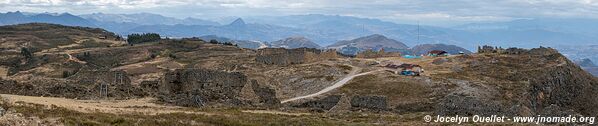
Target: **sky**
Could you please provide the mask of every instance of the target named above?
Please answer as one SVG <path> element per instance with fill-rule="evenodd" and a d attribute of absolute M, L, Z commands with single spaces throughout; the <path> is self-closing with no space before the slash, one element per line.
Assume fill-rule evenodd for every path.
<path fill-rule="evenodd" d="M 203 19 L 217 19 L 225 17 L 270 16 L 313 14 L 319 14 L 352 16 L 368 18 L 375 18 L 398 23 L 413 24 L 417 22 L 423 24 L 439 26 L 447 26 L 468 23 L 508 21 L 518 19 L 543 18 L 547 17 L 554 18 L 598 18 L 598 0 L 477 0 L 0 0 L 0 12 L 18 11 L 43 13 L 41 12 L 84 14 L 100 12 L 105 13 L 154 13 L 172 17 L 182 18 L 191 17 Z"/>

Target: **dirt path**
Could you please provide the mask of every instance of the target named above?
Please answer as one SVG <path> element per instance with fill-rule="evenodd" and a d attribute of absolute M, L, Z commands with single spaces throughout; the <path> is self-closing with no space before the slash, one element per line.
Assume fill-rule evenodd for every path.
<path fill-rule="evenodd" d="M 356 74 L 362 69 L 354 66 L 350 66 L 354 68 L 348 75 L 336 82 L 331 86 L 325 88 L 318 92 L 312 94 L 301 96 L 296 97 L 288 99 L 281 101 L 281 103 L 284 103 L 297 100 L 314 97 L 325 93 L 343 86 L 344 85 L 351 80 L 356 77 L 365 75 L 373 73 L 381 70 L 370 71 L 368 72 Z"/>
<path fill-rule="evenodd" d="M 98 112 L 118 114 L 126 114 L 137 113 L 147 115 L 151 115 L 171 113 L 182 113 L 195 114 L 212 115 L 212 114 L 203 112 L 199 112 L 186 110 L 182 107 L 166 106 L 155 104 L 151 102 L 154 99 L 149 98 L 126 100 L 78 100 L 62 98 L 48 97 L 44 97 L 24 96 L 18 95 L 0 94 L 1 97 L 6 100 L 12 104 L 18 104 L 19 101 L 27 103 L 39 104 L 49 106 L 54 105 L 60 107 L 85 113 L 91 113 Z"/>
<path fill-rule="evenodd" d="M 248 113 L 261 114 L 268 114 L 283 115 L 296 116 L 311 115 L 311 113 L 295 113 L 285 112 L 269 110 L 243 110 L 242 112 Z"/>

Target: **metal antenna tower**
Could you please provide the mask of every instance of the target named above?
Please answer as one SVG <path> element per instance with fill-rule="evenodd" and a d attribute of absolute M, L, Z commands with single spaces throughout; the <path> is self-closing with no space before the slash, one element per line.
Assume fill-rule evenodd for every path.
<path fill-rule="evenodd" d="M 420 43 L 420 23 L 418 20 L 417 33 L 417 43 Z"/>

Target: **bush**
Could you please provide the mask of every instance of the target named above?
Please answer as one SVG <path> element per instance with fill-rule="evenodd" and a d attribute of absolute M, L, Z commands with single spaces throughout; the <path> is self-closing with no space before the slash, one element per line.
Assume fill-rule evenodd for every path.
<path fill-rule="evenodd" d="M 27 48 L 23 48 L 25 47 L 21 48 L 21 55 L 22 55 L 27 58 L 32 58 L 33 56 L 32 52 Z"/>
<path fill-rule="evenodd" d="M 62 77 L 65 78 L 69 77 L 72 73 L 71 73 L 68 71 L 63 71 Z"/>
<path fill-rule="evenodd" d="M 209 41 L 209 43 L 214 44 L 218 44 L 220 43 L 216 40 L 213 39 Z"/>
<path fill-rule="evenodd" d="M 161 38 L 159 34 L 155 33 L 145 33 L 143 34 L 134 34 L 128 35 L 127 42 L 130 44 L 136 44 L 148 42 L 160 40 Z"/>

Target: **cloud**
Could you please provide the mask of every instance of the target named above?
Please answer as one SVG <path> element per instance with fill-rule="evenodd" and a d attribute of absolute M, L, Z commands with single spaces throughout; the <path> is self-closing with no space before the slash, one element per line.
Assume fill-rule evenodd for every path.
<path fill-rule="evenodd" d="M 507 20 L 521 18 L 554 17 L 583 17 L 598 18 L 598 0 L 503 0 L 499 1 L 491 0 L 354 0 L 350 1 L 342 0 L 0 0 L 0 11 L 6 11 L 57 12 L 68 12 L 77 14 L 98 12 L 111 13 L 129 13 L 142 12 L 157 13 L 169 16 L 182 17 L 199 15 L 209 17 L 243 16 L 264 15 L 282 15 L 314 13 L 340 15 L 351 15 L 363 17 L 378 18 L 389 20 L 438 20 L 467 21 L 488 21 Z"/>

